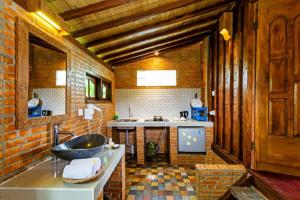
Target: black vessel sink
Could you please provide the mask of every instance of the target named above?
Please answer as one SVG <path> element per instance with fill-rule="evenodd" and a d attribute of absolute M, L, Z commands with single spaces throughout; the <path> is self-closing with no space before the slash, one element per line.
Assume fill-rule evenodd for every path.
<path fill-rule="evenodd" d="M 88 134 L 86 135 L 80 136 L 58 145 L 52 148 L 51 150 L 54 155 L 62 159 L 67 160 L 89 158 L 93 156 L 102 150 L 107 141 L 106 137 L 100 134 Z"/>

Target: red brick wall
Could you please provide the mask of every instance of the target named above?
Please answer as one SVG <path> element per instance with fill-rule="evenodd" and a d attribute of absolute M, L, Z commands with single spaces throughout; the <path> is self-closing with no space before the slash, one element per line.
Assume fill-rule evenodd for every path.
<path fill-rule="evenodd" d="M 121 160 L 115 170 L 106 184 L 104 188 L 104 193 L 109 199 L 114 200 L 125 200 L 125 187 L 126 185 L 125 180 L 126 176 L 125 163 L 125 156 L 123 156 Z"/>
<path fill-rule="evenodd" d="M 58 41 L 71 49 L 71 91 L 71 118 L 63 123 L 63 129 L 74 131 L 78 135 L 87 133 L 88 129 L 88 123 L 81 117 L 77 117 L 77 109 L 85 107 L 84 86 L 84 81 L 85 71 L 89 70 L 110 80 L 112 80 L 114 89 L 114 74 L 66 40 L 53 29 L 41 21 L 35 16 L 26 12 L 10 0 L 2 0 L 0 3 L 0 52 L 4 52 L 0 54 L 0 74 L 1 78 L 0 85 L 0 120 L 1 124 L 0 129 L 0 181 L 11 175 L 15 174 L 30 164 L 39 161 L 49 154 L 49 149 L 51 142 L 50 125 L 32 128 L 27 130 L 17 130 L 15 126 L 15 69 L 15 21 L 17 16 L 28 22 L 33 24 L 37 27 L 50 35 Z M 111 119 L 114 112 L 114 103 L 98 104 L 102 109 L 104 114 L 104 118 L 102 122 L 102 131 L 106 132 L 105 122 Z M 95 119 L 90 122 L 92 132 L 95 131 L 99 124 L 100 114 L 96 113 Z"/>
<path fill-rule="evenodd" d="M 116 76 L 116 89 L 142 89 L 148 87 L 136 87 L 136 78 L 137 70 L 177 70 L 177 87 L 150 87 L 153 88 L 200 88 L 201 86 L 200 58 L 200 48 L 199 44 L 195 44 L 190 46 L 169 52 L 158 56 L 127 64 L 120 67 L 116 67 L 114 71 Z"/>
<path fill-rule="evenodd" d="M 247 172 L 243 165 L 239 165 L 217 164 L 196 164 L 196 173 L 197 195 L 200 200 L 217 200 L 236 182 Z"/>
<path fill-rule="evenodd" d="M 31 69 L 30 70 L 30 91 L 34 88 L 53 88 L 62 87 L 56 85 L 56 71 L 59 70 L 66 70 L 67 66 L 67 55 L 63 53 L 53 50 L 52 50 L 42 47 L 36 45 L 32 45 L 30 53 L 32 53 L 32 58 L 30 64 Z M 29 95 L 30 99 L 33 95 Z"/>

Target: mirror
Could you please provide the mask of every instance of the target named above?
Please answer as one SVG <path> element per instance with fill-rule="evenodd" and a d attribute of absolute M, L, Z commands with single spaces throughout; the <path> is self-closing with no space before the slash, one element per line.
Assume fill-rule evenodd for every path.
<path fill-rule="evenodd" d="M 70 62 L 71 58 L 70 49 L 67 48 L 63 39 L 53 35 L 49 35 L 32 25 L 19 18 L 18 17 L 16 25 L 16 96 L 16 125 L 18 129 L 23 129 L 54 123 L 65 121 L 70 117 L 71 107 L 71 81 L 69 77 L 71 72 L 70 67 Z"/>
<path fill-rule="evenodd" d="M 66 82 L 67 58 L 67 54 L 32 34 L 29 34 L 29 79 L 28 102 L 28 118 L 32 118 L 50 116 L 62 115 L 66 114 Z"/>

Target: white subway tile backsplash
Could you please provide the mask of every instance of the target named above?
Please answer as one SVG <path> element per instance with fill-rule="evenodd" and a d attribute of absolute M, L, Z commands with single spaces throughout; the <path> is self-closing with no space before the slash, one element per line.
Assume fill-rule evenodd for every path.
<path fill-rule="evenodd" d="M 196 92 L 198 95 L 198 97 L 201 96 L 201 88 L 184 88 L 180 89 L 116 89 L 116 111 L 120 116 L 120 118 L 129 118 L 129 104 L 131 109 L 132 117 L 141 118 L 151 118 L 155 115 L 160 115 L 166 118 L 170 118 L 179 117 L 179 112 L 185 110 L 189 111 L 189 118 L 190 116 L 190 102 L 194 97 Z"/>
<path fill-rule="evenodd" d="M 66 98 L 66 89 L 64 88 L 41 88 L 37 89 L 33 89 L 33 93 L 35 93 L 39 96 L 38 97 L 42 102 L 42 110 L 48 110 L 52 111 L 52 115 L 62 115 L 66 113 L 66 104 L 65 106 Z"/>

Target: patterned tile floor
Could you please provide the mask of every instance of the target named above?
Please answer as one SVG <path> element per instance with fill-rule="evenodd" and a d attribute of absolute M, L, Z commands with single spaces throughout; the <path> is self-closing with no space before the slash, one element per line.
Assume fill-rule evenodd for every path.
<path fill-rule="evenodd" d="M 195 171 L 191 167 L 183 166 L 172 166 L 166 162 L 165 156 L 159 156 L 159 158 L 153 160 L 142 166 L 136 164 L 134 160 L 127 161 L 126 166 L 126 185 L 127 199 L 130 200 L 197 200 L 196 193 L 194 185 L 195 183 Z"/>

